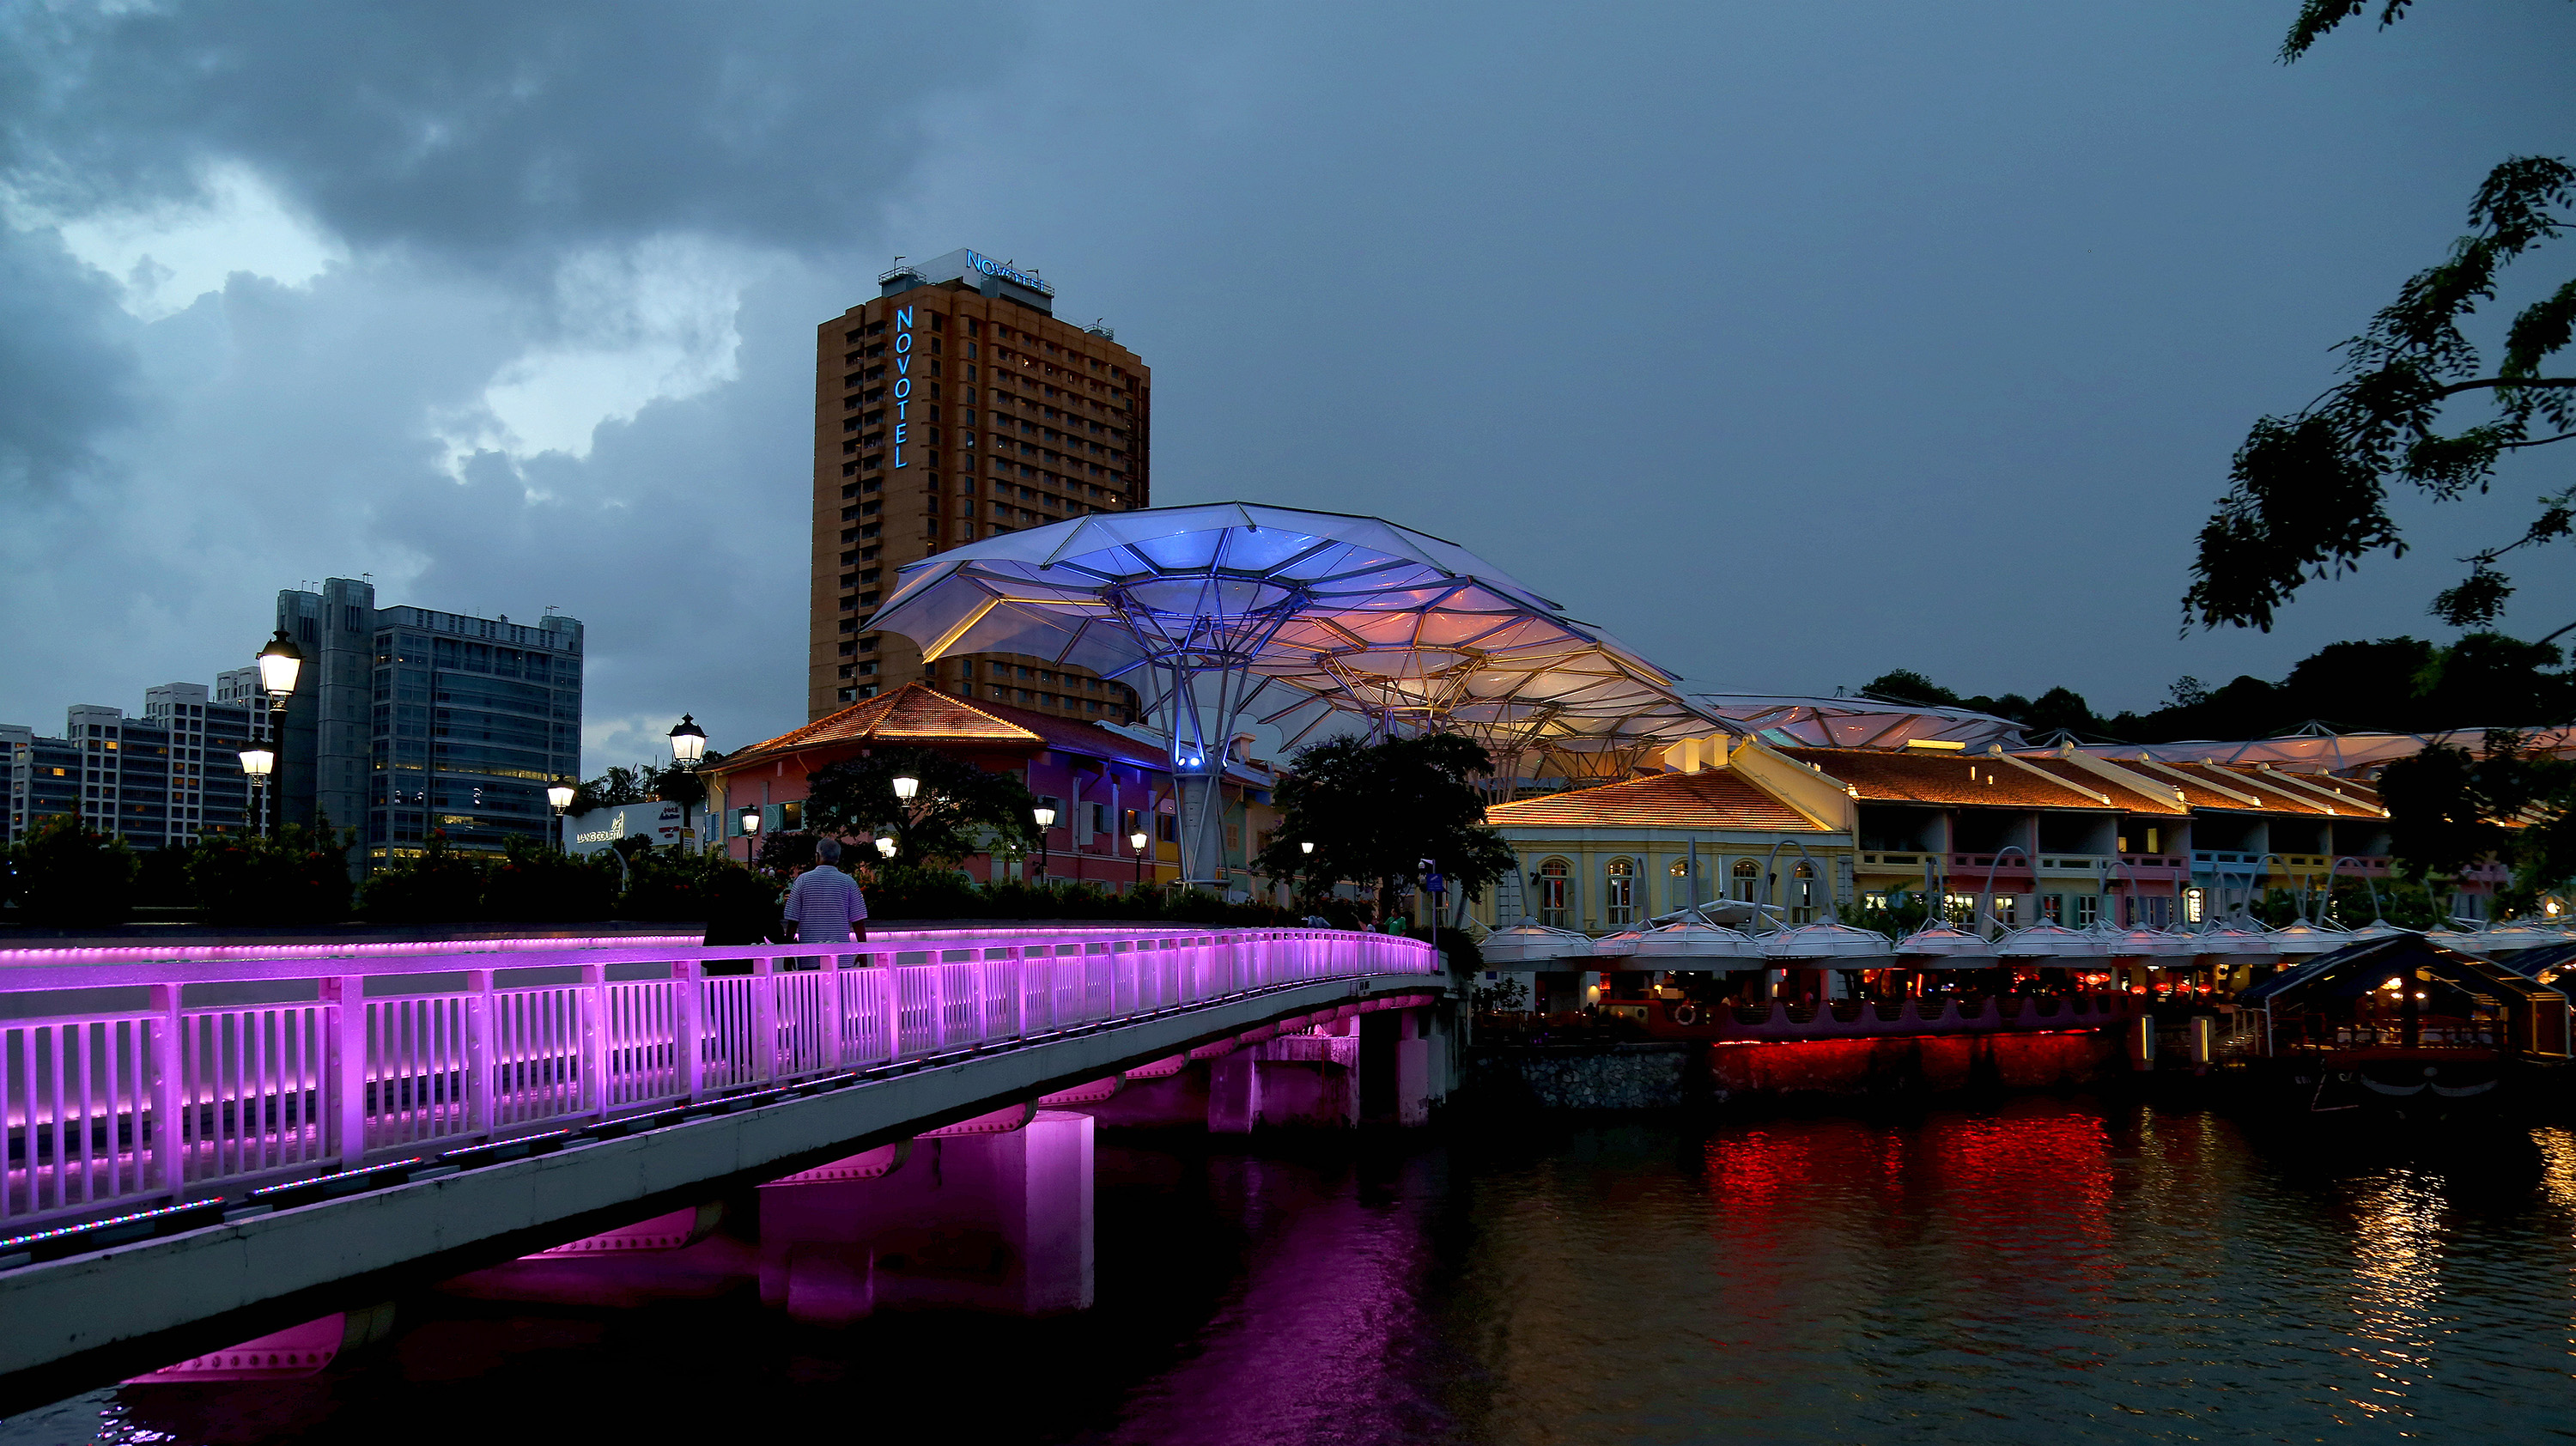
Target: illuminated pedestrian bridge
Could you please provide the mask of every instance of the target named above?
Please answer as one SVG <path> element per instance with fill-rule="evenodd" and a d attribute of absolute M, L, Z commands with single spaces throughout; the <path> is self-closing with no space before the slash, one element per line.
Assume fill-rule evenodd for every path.
<path fill-rule="evenodd" d="M 1266 1117 L 1258 1061 L 1324 1059 L 1384 1010 L 1405 1118 L 1443 1090 L 1447 1062 L 1428 1022 L 1446 979 L 1425 942 L 1337 930 L 1055 929 L 934 932 L 851 945 L 859 954 L 817 957 L 792 944 L 701 948 L 693 941 L 552 940 L 172 950 L 23 950 L 0 953 L 0 1096 L 8 1137 L 0 1212 L 0 1410 L 12 1410 L 437 1280 L 804 1172 L 868 1173 L 862 1155 L 897 1161 L 907 1141 L 1013 1133 L 1043 1113 L 1105 1101 L 1129 1080 L 1167 1080 L 1196 1065 L 1211 1129 L 1247 1129 Z"/>

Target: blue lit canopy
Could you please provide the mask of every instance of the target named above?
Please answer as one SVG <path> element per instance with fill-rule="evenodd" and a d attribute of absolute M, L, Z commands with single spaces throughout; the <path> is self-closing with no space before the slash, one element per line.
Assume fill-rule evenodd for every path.
<path fill-rule="evenodd" d="M 901 570 L 896 589 L 866 625 L 912 638 L 930 661 L 952 653 L 1005 652 L 1043 657 L 1120 679 L 1145 672 L 1156 716 L 1170 718 L 1175 768 L 1186 778 L 1219 758 L 1249 703 L 1276 685 L 1291 689 L 1263 722 L 1303 715 L 1306 729 L 1332 708 L 1362 713 L 1382 724 L 1456 728 L 1509 755 L 1531 746 L 1581 748 L 1621 740 L 1673 740 L 1725 727 L 1679 698 L 1675 678 L 1458 545 L 1378 519 L 1237 502 L 1089 516 L 950 549 Z"/>

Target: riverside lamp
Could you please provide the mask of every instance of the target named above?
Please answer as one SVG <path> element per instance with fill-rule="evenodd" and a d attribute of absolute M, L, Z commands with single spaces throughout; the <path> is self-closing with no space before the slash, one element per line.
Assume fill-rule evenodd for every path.
<path fill-rule="evenodd" d="M 1141 885 L 1142 867 L 1144 852 L 1148 842 L 1148 836 L 1146 832 L 1139 830 L 1131 833 L 1129 841 L 1136 857 L 1137 884 Z"/>
<path fill-rule="evenodd" d="M 285 710 L 299 680 L 302 661 L 300 650 L 282 626 L 256 656 L 262 687 L 271 703 L 271 741 L 276 751 L 271 760 L 272 770 L 279 774 L 270 802 L 274 811 L 271 826 L 272 832 L 283 832 L 283 773 L 275 768 L 282 759 L 285 729 Z"/>
<path fill-rule="evenodd" d="M 670 730 L 668 736 L 675 764 L 686 773 L 694 774 L 705 757 L 706 735 L 693 721 L 693 715 L 684 713 L 683 721 Z M 695 832 L 691 822 L 692 805 L 684 793 L 682 847 L 685 852 Z M 700 800 L 704 797 L 704 790 L 699 788 Z"/>
<path fill-rule="evenodd" d="M 558 777 L 546 790 L 548 801 L 556 817 L 555 841 L 559 852 L 567 851 L 564 836 L 564 818 L 575 797 L 576 788 L 569 779 Z"/>
<path fill-rule="evenodd" d="M 266 746 L 255 745 L 239 752 L 242 770 L 251 783 L 253 791 L 252 813 L 259 833 L 265 835 L 267 818 L 265 793 L 275 762 L 275 753 Z"/>
<path fill-rule="evenodd" d="M 918 779 L 907 776 L 898 776 L 891 781 L 893 791 L 898 801 L 909 802 L 916 796 L 920 785 Z"/>
<path fill-rule="evenodd" d="M 881 857 L 890 862 L 896 856 L 898 849 L 897 841 L 890 837 L 880 836 L 875 839 L 875 846 Z"/>
<path fill-rule="evenodd" d="M 746 842 L 746 864 L 754 862 L 756 855 L 754 841 L 761 825 L 761 809 L 757 805 L 744 807 L 739 814 L 739 830 Z"/>
<path fill-rule="evenodd" d="M 1050 807 L 1041 806 L 1033 809 L 1033 817 L 1041 834 L 1041 860 L 1038 872 L 1041 879 L 1047 875 L 1050 858 L 1048 833 L 1056 819 L 1056 810 Z"/>

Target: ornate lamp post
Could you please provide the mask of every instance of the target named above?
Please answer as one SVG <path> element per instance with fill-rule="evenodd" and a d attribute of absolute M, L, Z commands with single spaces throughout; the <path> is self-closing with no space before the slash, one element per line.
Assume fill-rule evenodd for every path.
<path fill-rule="evenodd" d="M 255 743 L 252 747 L 240 750 L 241 767 L 252 785 L 253 797 L 250 813 L 256 834 L 266 836 L 267 808 L 266 793 L 277 755 L 269 747 Z"/>
<path fill-rule="evenodd" d="M 281 832 L 284 823 L 283 800 L 285 777 L 282 769 L 275 766 L 283 761 L 287 701 L 299 682 L 302 654 L 285 629 L 279 628 L 270 642 L 261 649 L 256 659 L 263 689 L 270 701 L 272 768 L 278 778 L 270 800 L 274 810 L 271 831 Z"/>
<path fill-rule="evenodd" d="M 1041 836 L 1041 860 L 1038 873 L 1041 880 L 1048 874 L 1050 858 L 1048 832 L 1053 826 L 1056 816 L 1056 810 L 1050 807 L 1040 806 L 1033 809 L 1033 815 Z"/>
<path fill-rule="evenodd" d="M 693 721 L 693 715 L 684 713 L 682 721 L 668 732 L 675 765 L 693 776 L 704 758 L 707 736 Z M 684 839 L 695 834 L 691 824 L 691 802 L 683 797 Z"/>
<path fill-rule="evenodd" d="M 748 864 L 756 863 L 756 838 L 761 825 L 762 813 L 760 807 L 755 805 L 742 808 L 739 813 L 740 831 L 745 840 L 746 853 L 744 861 Z"/>
<path fill-rule="evenodd" d="M 1136 858 L 1136 882 L 1141 888 L 1144 852 L 1148 842 L 1148 834 L 1140 829 L 1130 834 L 1129 841 Z"/>
<path fill-rule="evenodd" d="M 551 783 L 546 792 L 549 803 L 555 816 L 555 843 L 559 853 L 568 852 L 564 831 L 565 816 L 575 797 L 576 789 L 572 781 L 566 778 L 559 777 Z"/>

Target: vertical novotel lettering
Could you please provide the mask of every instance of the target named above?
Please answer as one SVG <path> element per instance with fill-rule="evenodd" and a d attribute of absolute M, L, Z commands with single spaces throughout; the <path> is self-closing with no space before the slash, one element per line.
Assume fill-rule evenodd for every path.
<path fill-rule="evenodd" d="M 913 345 L 914 307 L 906 306 L 895 310 L 896 333 L 894 343 L 896 377 L 892 387 L 896 416 L 892 437 L 894 470 L 906 467 L 904 449 L 908 428 L 906 420 L 911 383 L 908 373 Z"/>

